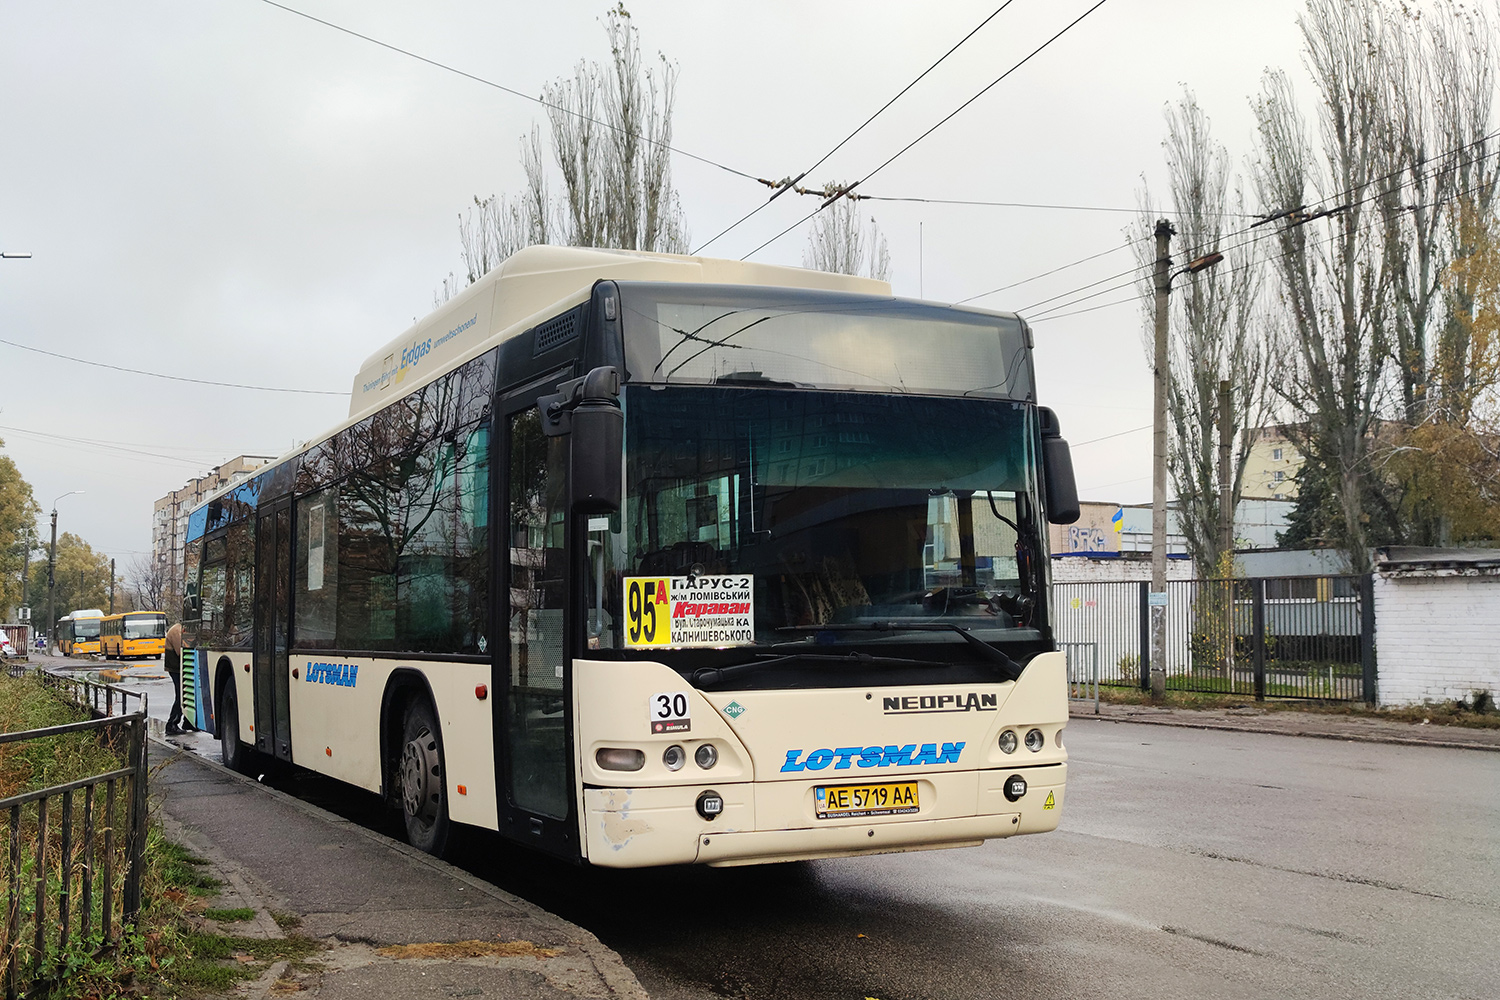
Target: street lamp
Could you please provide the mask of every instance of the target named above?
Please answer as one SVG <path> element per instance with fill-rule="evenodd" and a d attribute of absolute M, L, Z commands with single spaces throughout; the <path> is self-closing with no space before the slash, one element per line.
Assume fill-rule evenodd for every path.
<path fill-rule="evenodd" d="M 54 654 L 54 634 L 56 622 L 55 607 L 55 559 L 57 535 L 57 502 L 68 496 L 82 494 L 84 490 L 75 490 L 61 495 L 54 499 L 51 511 L 51 540 L 49 554 L 48 577 L 48 612 L 47 651 L 49 656 Z"/>
<path fill-rule="evenodd" d="M 1152 580 L 1149 598 L 1150 650 L 1150 687 L 1153 700 L 1162 700 L 1165 693 L 1167 594 L 1166 580 L 1167 404 L 1170 359 L 1168 349 L 1168 302 L 1172 278 L 1181 274 L 1196 274 L 1222 261 L 1223 254 L 1215 252 L 1195 259 L 1175 273 L 1171 271 L 1170 240 L 1175 231 L 1168 219 L 1156 222 L 1155 299 L 1153 453 L 1152 554 Z"/>
<path fill-rule="evenodd" d="M 29 252 L 0 252 L 0 259 L 30 259 L 33 255 Z"/>

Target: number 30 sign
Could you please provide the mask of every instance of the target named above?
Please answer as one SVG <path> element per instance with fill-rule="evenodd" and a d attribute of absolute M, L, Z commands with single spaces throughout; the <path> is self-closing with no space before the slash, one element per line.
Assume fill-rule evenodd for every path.
<path fill-rule="evenodd" d="M 649 712 L 651 724 L 652 734 L 688 732 L 690 728 L 690 696 L 688 692 L 676 692 L 651 695 Z"/>

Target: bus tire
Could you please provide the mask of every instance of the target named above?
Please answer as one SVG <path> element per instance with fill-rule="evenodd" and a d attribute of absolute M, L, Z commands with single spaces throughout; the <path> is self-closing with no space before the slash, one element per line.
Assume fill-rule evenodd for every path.
<path fill-rule="evenodd" d="M 441 856 L 447 845 L 450 826 L 446 793 L 446 777 L 440 733 L 434 711 L 426 697 L 416 697 L 407 702 L 404 712 L 398 771 L 403 813 L 409 844 L 434 856 Z"/>
<path fill-rule="evenodd" d="M 251 749 L 240 741 L 237 696 L 233 683 L 225 688 L 220 696 L 218 717 L 222 762 L 228 769 L 241 773 L 249 773 Z"/>

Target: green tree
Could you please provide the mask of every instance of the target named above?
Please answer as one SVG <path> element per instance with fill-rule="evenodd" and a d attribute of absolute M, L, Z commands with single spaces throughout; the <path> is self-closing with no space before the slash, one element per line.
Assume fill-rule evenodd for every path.
<path fill-rule="evenodd" d="M 55 581 L 55 618 L 60 618 L 77 609 L 95 608 L 107 611 L 110 577 L 110 561 L 107 555 L 95 551 L 81 537 L 65 531 L 58 539 L 56 554 Z M 29 586 L 37 627 L 46 628 L 48 583 L 47 577 L 48 560 L 45 552 L 31 564 Z"/>
<path fill-rule="evenodd" d="M 21 570 L 35 535 L 35 521 L 39 508 L 34 499 L 31 486 L 27 483 L 10 457 L 0 453 L 0 616 L 10 620 L 16 606 L 24 602 L 21 590 Z M 0 449 L 5 443 L 0 439 Z"/>

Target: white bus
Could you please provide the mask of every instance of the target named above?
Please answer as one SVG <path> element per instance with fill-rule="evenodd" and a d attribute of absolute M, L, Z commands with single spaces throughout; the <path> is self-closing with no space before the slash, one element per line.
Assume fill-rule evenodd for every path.
<path fill-rule="evenodd" d="M 237 769 L 263 754 L 377 792 L 402 811 L 411 843 L 441 853 L 454 823 L 482 827 L 545 852 L 597 865 L 740 864 L 967 845 L 1056 828 L 1065 796 L 1066 669 L 1048 624 L 1046 522 L 1077 518 L 1071 461 L 1053 414 L 1035 402 L 1030 330 L 1015 316 L 893 298 L 886 283 L 791 268 L 645 253 L 539 247 L 524 249 L 368 360 L 355 379 L 348 422 L 210 499 L 190 515 L 183 701 Z"/>

